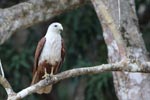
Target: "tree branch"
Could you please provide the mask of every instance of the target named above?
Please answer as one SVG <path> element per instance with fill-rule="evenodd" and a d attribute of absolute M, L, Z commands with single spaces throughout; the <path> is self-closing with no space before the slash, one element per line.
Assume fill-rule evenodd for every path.
<path fill-rule="evenodd" d="M 75 9 L 75 8 L 88 2 L 89 0 L 54 0 L 31 0 L 11 7 L 10 8 L 0 9 L 0 44 L 4 43 L 13 33 L 20 29 L 29 27 L 30 26 L 37 23 L 42 22 L 54 17 L 71 9 Z"/>
<path fill-rule="evenodd" d="M 2 76 L 3 77 L 5 77 L 4 71 L 2 66 L 1 59 L 0 61 L 0 68 Z"/>
<path fill-rule="evenodd" d="M 4 87 L 6 92 L 8 96 L 9 99 L 9 95 L 11 98 L 14 94 L 15 96 L 15 94 L 11 86 L 5 77 L 4 72 L 2 67 L 1 60 L 0 61 L 0 67 L 2 76 L 1 74 L 0 77 L 0 84 Z"/>
<path fill-rule="evenodd" d="M 7 80 L 7 79 L 0 75 L 0 84 L 4 87 L 6 92 L 8 96 L 8 98 L 12 97 L 13 96 L 17 94 L 13 91 L 13 90 L 11 86 Z"/>
<path fill-rule="evenodd" d="M 42 87 L 46 86 L 50 84 L 53 84 L 62 80 L 69 78 L 78 76 L 83 75 L 96 74 L 104 72 L 113 71 L 122 71 L 133 72 L 137 72 L 150 73 L 150 62 L 145 62 L 141 64 L 137 64 L 135 61 L 135 63 L 131 63 L 129 60 L 125 60 L 123 61 L 111 64 L 104 64 L 96 66 L 91 67 L 79 68 L 68 70 L 52 76 L 47 79 L 42 80 L 36 84 L 31 86 L 24 89 L 12 96 L 9 96 L 9 93 L 8 96 L 8 100 L 14 100 L 21 99 L 27 96 L 28 95 L 29 95 L 36 92 L 36 91 Z M 2 78 L 2 80 L 1 79 L 0 81 L 0 82 L 4 87 L 5 88 L 6 88 L 5 83 L 5 82 L 9 84 L 7 80 L 6 79 L 1 77 L 0 78 L 0 79 Z M 12 91 L 14 91 L 11 88 L 10 84 L 9 87 Z M 15 92 L 11 92 L 13 93 Z"/>
<path fill-rule="evenodd" d="M 139 26 L 137 17 L 135 12 L 135 5 L 134 0 L 91 0 L 99 19 L 101 22 L 101 27 L 102 25 L 104 39 L 106 43 L 108 51 L 108 59 L 109 63 L 114 63 L 120 61 L 121 59 L 130 58 L 130 60 L 133 60 L 133 62 L 140 63 L 147 61 L 149 61 L 149 59 L 147 51 L 145 47 L 144 41 L 143 41 L 141 32 L 139 30 Z M 150 98 L 150 91 L 147 89 L 150 88 L 150 79 L 149 81 L 150 74 L 136 73 L 125 72 L 121 71 L 123 72 L 113 72 L 113 80 L 116 92 L 116 94 L 119 100 L 130 100 L 128 99 L 136 100 L 140 100 L 144 98 Z M 120 15 L 120 21 L 119 23 L 118 15 Z M 137 67 L 142 68 L 140 65 Z M 119 24 L 120 22 L 120 26 L 118 29 Z M 120 6 L 120 12 L 119 9 L 118 9 Z"/>

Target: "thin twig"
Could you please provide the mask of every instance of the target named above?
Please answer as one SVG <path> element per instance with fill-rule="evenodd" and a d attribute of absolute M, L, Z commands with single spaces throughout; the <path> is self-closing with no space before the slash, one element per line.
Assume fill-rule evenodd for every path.
<path fill-rule="evenodd" d="M 118 15 L 119 19 L 118 17 L 119 21 L 119 24 L 118 22 L 119 26 L 118 28 L 120 29 L 121 24 L 120 26 L 121 22 L 121 9 L 120 4 L 120 0 L 118 0 Z"/>
<path fill-rule="evenodd" d="M 1 72 L 3 79 L 5 76 L 4 71 L 2 66 L 1 59 L 0 60 L 0 66 Z"/>

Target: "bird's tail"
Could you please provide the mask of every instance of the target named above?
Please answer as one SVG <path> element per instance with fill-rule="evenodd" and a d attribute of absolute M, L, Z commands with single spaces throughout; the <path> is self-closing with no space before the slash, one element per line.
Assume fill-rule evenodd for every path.
<path fill-rule="evenodd" d="M 33 85 L 39 81 L 40 80 L 38 74 L 37 76 L 37 72 L 35 72 L 34 76 L 33 74 L 33 78 L 31 84 L 32 85 Z"/>
<path fill-rule="evenodd" d="M 52 85 L 48 85 L 48 86 L 42 88 L 37 91 L 36 93 L 41 94 L 45 93 L 46 94 L 50 93 L 52 89 Z M 37 72 L 36 72 L 33 77 L 31 84 L 32 85 L 33 85 L 38 82 L 40 81 L 40 79 L 38 75 L 37 76 Z"/>
<path fill-rule="evenodd" d="M 47 94 L 51 92 L 52 88 L 52 85 L 48 85 L 48 86 L 42 88 L 37 91 L 38 94 L 43 94 L 43 93 Z"/>

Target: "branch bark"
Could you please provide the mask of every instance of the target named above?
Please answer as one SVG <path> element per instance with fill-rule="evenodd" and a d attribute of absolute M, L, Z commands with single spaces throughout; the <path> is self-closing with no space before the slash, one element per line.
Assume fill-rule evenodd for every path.
<path fill-rule="evenodd" d="M 11 86 L 7 80 L 7 79 L 0 75 L 0 84 L 4 87 L 6 92 L 8 96 L 8 98 L 12 98 L 11 97 L 16 95 L 16 94 L 13 90 Z"/>
<path fill-rule="evenodd" d="M 17 5 L 10 7 L 11 8 L 0 9 L 0 44 L 4 43 L 11 35 L 17 31 L 17 30 L 26 28 L 34 24 L 45 21 L 54 17 L 69 10 L 74 9 L 88 2 L 88 0 L 29 0 L 29 1 L 21 3 Z"/>
<path fill-rule="evenodd" d="M 15 93 L 12 88 L 10 84 L 5 77 L 4 72 L 2 66 L 1 59 L 0 61 L 0 69 L 2 76 L 0 74 L 0 84 L 4 87 L 6 92 L 8 96 L 8 98 L 14 95 L 15 95 Z"/>
<path fill-rule="evenodd" d="M 138 20 L 136 15 L 135 6 L 134 0 L 119 0 L 119 3 L 118 0 L 91 0 L 93 4 L 99 19 L 101 22 L 103 29 L 103 34 L 107 47 L 108 51 L 109 63 L 112 63 L 117 62 L 123 59 L 129 58 L 131 62 L 141 63 L 149 60 L 148 54 L 143 40 L 141 32 L 139 30 Z M 145 100 L 150 97 L 150 91 L 147 89 L 150 88 L 150 75 L 148 74 L 141 73 L 121 72 L 113 72 L 113 78 L 116 92 L 119 99 L 120 100 Z M 120 17 L 120 20 L 117 18 Z M 142 66 L 138 66 L 139 68 Z M 120 3 L 119 5 L 117 4 Z"/>
<path fill-rule="evenodd" d="M 8 100 L 16 100 L 21 99 L 31 94 L 36 92 L 36 91 L 42 87 L 46 86 L 50 84 L 53 84 L 62 80 L 69 78 L 78 76 L 82 75 L 97 74 L 104 72 L 111 71 L 121 71 L 125 72 L 123 71 L 132 72 L 137 72 L 150 73 L 150 62 L 144 62 L 143 64 L 139 65 L 135 63 L 131 63 L 129 60 L 125 60 L 120 62 L 109 64 L 104 64 L 90 67 L 80 68 L 73 69 L 62 72 L 46 79 L 42 80 L 36 84 L 28 87 L 24 89 L 17 93 L 14 93 L 12 88 L 11 87 L 9 83 L 4 77 L 0 76 L 0 84 L 2 84 L 2 86 L 6 89 L 8 96 Z M 142 67 L 139 67 L 140 66 Z"/>

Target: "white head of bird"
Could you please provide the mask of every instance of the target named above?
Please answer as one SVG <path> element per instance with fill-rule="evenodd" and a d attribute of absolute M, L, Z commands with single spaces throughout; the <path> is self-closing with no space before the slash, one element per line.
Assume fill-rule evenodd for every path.
<path fill-rule="evenodd" d="M 48 32 L 47 33 L 51 32 L 60 34 L 63 30 L 63 28 L 61 24 L 57 22 L 53 22 L 55 23 L 50 24 L 48 28 Z"/>

